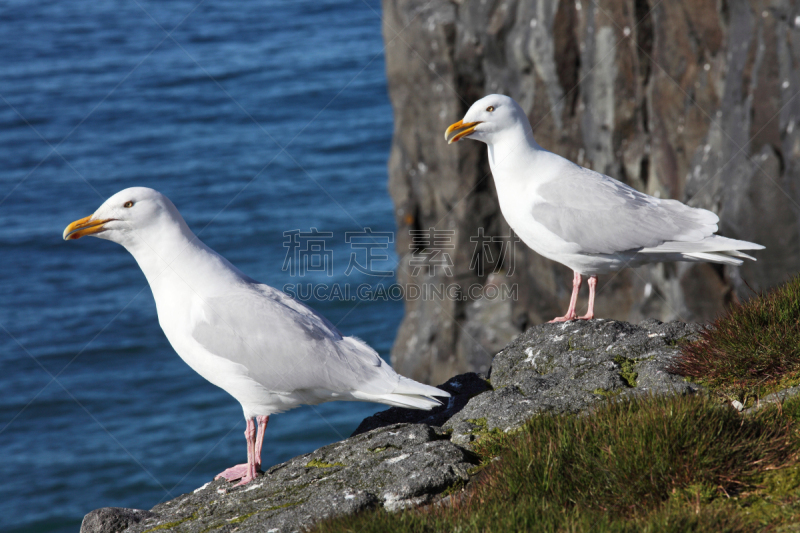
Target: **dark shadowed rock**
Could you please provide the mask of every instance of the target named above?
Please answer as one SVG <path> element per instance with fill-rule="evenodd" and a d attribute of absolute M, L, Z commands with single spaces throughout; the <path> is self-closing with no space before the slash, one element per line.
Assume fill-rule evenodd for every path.
<path fill-rule="evenodd" d="M 471 443 L 484 432 L 514 430 L 536 413 L 585 413 L 607 398 L 648 393 L 686 394 L 698 388 L 668 370 L 682 342 L 694 338 L 701 328 L 695 325 L 649 321 L 638 326 L 614 321 L 596 320 L 534 326 L 496 355 L 488 380 L 474 372 L 457 376 L 439 386 L 453 394 L 447 403 L 431 411 L 392 408 L 365 419 L 351 437 L 275 466 L 244 487 L 236 487 L 224 481 L 212 481 L 191 493 L 154 507 L 151 512 L 126 509 L 100 509 L 86 516 L 82 531 L 139 533 L 164 530 L 187 532 L 223 531 L 286 533 L 305 530 L 321 519 L 352 513 L 377 505 L 392 511 L 435 501 L 444 490 L 469 480 L 469 472 L 478 459 L 470 450 Z"/>
<path fill-rule="evenodd" d="M 437 387 L 450 393 L 451 397 L 441 406 L 429 411 L 423 411 L 394 407 L 366 418 L 353 433 L 353 436 L 378 428 L 398 423 L 419 423 L 434 426 L 441 426 L 464 407 L 471 398 L 492 388 L 489 383 L 483 376 L 473 373 L 467 373 L 452 378 L 445 383 Z"/>

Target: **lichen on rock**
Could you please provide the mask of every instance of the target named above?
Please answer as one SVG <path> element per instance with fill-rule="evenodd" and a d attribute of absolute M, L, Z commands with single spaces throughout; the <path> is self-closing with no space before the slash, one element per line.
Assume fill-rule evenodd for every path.
<path fill-rule="evenodd" d="M 684 394 L 695 392 L 699 387 L 667 371 L 679 350 L 676 339 L 692 339 L 701 328 L 696 325 L 647 321 L 638 326 L 614 321 L 596 320 L 534 326 L 506 347 L 494 359 L 489 376 L 470 373 L 456 376 L 439 386 L 453 396 L 432 412 L 393 408 L 366 418 L 349 438 L 272 467 L 247 486 L 237 487 L 222 480 L 212 481 L 198 489 L 146 511 L 107 508 L 91 512 L 84 520 L 82 533 L 168 531 L 199 532 L 208 530 L 250 532 L 274 530 L 278 532 L 300 531 L 325 518 L 354 513 L 376 505 L 392 511 L 434 502 L 466 484 L 486 462 L 474 451 L 487 441 L 498 440 L 520 428 L 531 417 L 543 413 L 585 413 L 608 398 L 651 393 Z"/>

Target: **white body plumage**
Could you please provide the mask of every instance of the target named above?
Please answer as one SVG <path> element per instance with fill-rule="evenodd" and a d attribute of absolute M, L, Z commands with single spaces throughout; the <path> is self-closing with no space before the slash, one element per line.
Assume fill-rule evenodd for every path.
<path fill-rule="evenodd" d="M 241 403 L 245 417 L 267 416 L 305 404 L 315 404 L 332 400 L 372 401 L 389 405 L 425 409 L 440 405 L 434 396 L 450 396 L 447 392 L 414 381 L 399 375 L 367 344 L 353 337 L 345 337 L 326 319 L 308 307 L 278 290 L 251 279 L 203 243 L 192 233 L 171 201 L 153 189 L 131 188 L 118 193 L 105 202 L 93 215 L 70 225 L 64 233 L 67 240 L 90 234 L 120 243 L 133 255 L 147 279 L 155 299 L 160 326 L 178 355 L 194 370 L 210 382 L 226 391 Z"/>
<path fill-rule="evenodd" d="M 453 125 L 445 136 L 451 141 L 466 137 L 485 142 L 502 212 L 511 227 L 526 244 L 541 255 L 566 265 L 581 274 L 591 276 L 651 262 L 668 261 L 707 261 L 740 266 L 742 259 L 754 259 L 740 250 L 762 250 L 762 245 L 713 235 L 717 230 L 718 216 L 709 211 L 690 207 L 677 201 L 652 197 L 600 173 L 581 167 L 558 155 L 542 149 L 535 141 L 526 115 L 513 99 L 500 95 L 488 95 L 474 104 L 461 122 Z"/>

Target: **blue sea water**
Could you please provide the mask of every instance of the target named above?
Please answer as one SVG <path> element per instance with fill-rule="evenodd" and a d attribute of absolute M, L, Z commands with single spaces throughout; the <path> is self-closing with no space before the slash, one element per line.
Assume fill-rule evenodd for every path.
<path fill-rule="evenodd" d="M 69 222 L 91 214 L 108 196 L 131 185 L 157 188 L 171 198 L 200 237 L 251 277 L 278 287 L 299 282 L 377 283 L 379 279 L 356 272 L 344 276 L 353 248 L 344 239 L 347 231 L 394 231 L 385 173 L 393 125 L 385 78 L 378 0 L 279 0 L 263 2 L 172 0 L 18 1 L 0 3 L 0 347 L 0 531 L 76 532 L 85 513 L 102 506 L 147 508 L 204 484 L 220 471 L 245 459 L 244 422 L 239 403 L 192 372 L 174 353 L 158 326 L 152 295 L 133 258 L 119 245 L 92 238 L 64 243 L 60 233 Z M 330 403 L 274 416 L 267 431 L 263 463 L 268 466 L 348 436 L 362 418 L 384 407 L 360 403 Z M 346 334 L 360 336 L 387 357 L 402 314 L 402 303 L 395 301 L 311 301 Z M 286 231 L 313 229 L 334 234 L 324 242 L 331 251 L 331 272 L 311 272 L 303 279 L 286 270 Z M 396 258 L 390 244 L 387 259 L 374 267 L 391 270 Z"/>

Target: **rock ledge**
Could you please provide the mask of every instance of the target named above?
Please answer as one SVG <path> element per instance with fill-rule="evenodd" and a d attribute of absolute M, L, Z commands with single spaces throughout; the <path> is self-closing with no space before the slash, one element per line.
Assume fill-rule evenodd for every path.
<path fill-rule="evenodd" d="M 102 508 L 85 515 L 81 533 L 173 531 L 262 532 L 283 533 L 306 530 L 323 518 L 354 513 L 369 507 L 381 506 L 391 511 L 433 502 L 447 489 L 469 480 L 469 471 L 478 461 L 469 447 L 482 433 L 498 428 L 504 432 L 520 427 L 526 419 L 537 413 L 581 413 L 609 397 L 651 393 L 693 393 L 699 387 L 668 371 L 681 342 L 693 339 L 701 329 L 700 325 L 646 321 L 638 326 L 618 321 L 597 320 L 533 326 L 495 356 L 489 376 L 472 373 L 455 376 L 440 387 L 454 394 L 447 404 L 429 412 L 392 408 L 364 419 L 351 437 L 272 467 L 249 485 L 238 489 L 220 479 L 147 511 L 117 508 Z"/>

